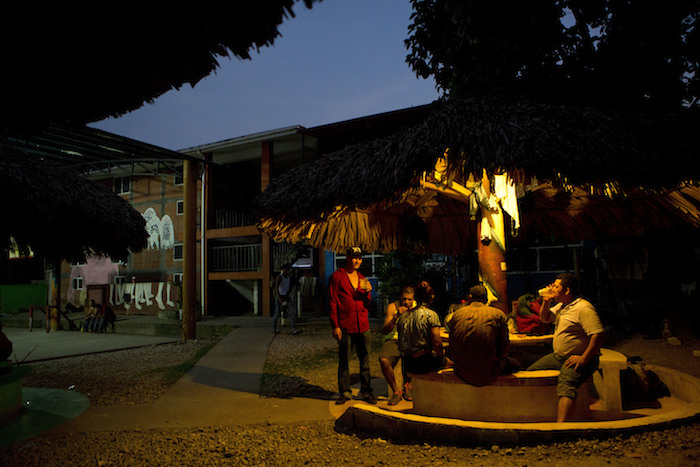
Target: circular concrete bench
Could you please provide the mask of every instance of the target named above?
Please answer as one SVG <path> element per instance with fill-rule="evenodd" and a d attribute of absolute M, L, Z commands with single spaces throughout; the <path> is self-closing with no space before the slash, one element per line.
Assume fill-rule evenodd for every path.
<path fill-rule="evenodd" d="M 410 374 L 413 387 L 413 410 L 416 414 L 465 420 L 509 422 L 543 422 L 556 420 L 558 400 L 556 390 L 558 370 L 521 371 L 513 374 L 500 376 L 491 385 L 479 387 L 466 383 L 452 371 L 444 370 L 438 373 Z M 580 388 L 575 404 L 574 418 L 584 420 L 588 418 L 590 404 L 593 400 L 589 395 L 591 384 L 590 380 Z"/>

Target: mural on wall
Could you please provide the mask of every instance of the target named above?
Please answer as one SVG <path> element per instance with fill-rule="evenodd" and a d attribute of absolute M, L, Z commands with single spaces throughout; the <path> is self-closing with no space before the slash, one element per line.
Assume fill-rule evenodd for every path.
<path fill-rule="evenodd" d="M 146 229 L 149 234 L 148 243 L 148 249 L 172 249 L 175 244 L 173 223 L 171 217 L 166 214 L 160 219 L 153 208 L 147 208 L 145 212 L 142 214 L 146 221 Z"/>
<path fill-rule="evenodd" d="M 109 300 L 110 306 L 116 306 L 123 305 L 127 312 L 130 310 L 132 305 L 138 310 L 142 310 L 144 306 L 149 307 L 155 303 L 160 310 L 165 310 L 167 306 L 174 309 L 175 305 L 171 297 L 172 284 L 163 282 L 151 282 L 135 283 L 116 284 L 110 284 Z M 154 285 L 157 289 L 156 294 L 153 293 Z"/>
<path fill-rule="evenodd" d="M 161 310 L 177 307 L 172 298 L 172 290 L 173 284 L 168 282 L 115 283 L 115 277 L 119 276 L 119 263 L 115 263 L 108 257 L 88 257 L 85 264 L 71 266 L 70 283 L 67 297 L 67 301 L 77 306 L 84 306 L 87 299 L 88 285 L 109 285 L 109 297 L 104 299 L 112 306 L 118 306 L 123 305 L 127 313 L 133 306 L 138 310 L 155 305 Z M 155 209 L 148 207 L 142 215 L 146 222 L 146 229 L 149 235 L 148 242 L 148 250 L 164 250 L 173 249 L 175 244 L 174 228 L 172 218 L 167 214 L 159 218 Z M 73 287 L 75 278 L 79 278 L 83 288 L 77 290 Z"/>

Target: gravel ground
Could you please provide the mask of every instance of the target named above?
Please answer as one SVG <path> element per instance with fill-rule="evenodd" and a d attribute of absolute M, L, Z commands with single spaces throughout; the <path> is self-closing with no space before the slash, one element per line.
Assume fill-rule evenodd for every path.
<path fill-rule="evenodd" d="M 418 442 L 398 443 L 387 439 L 337 431 L 331 421 L 281 425 L 220 426 L 192 429 L 60 434 L 43 434 L 16 444 L 0 452 L 0 466 L 42 466 L 65 465 L 91 466 L 188 465 L 302 465 L 330 464 L 379 465 L 399 464 L 418 465 L 515 465 L 520 466 L 547 465 L 551 466 L 590 465 L 662 465 L 679 466 L 700 465 L 700 423 L 657 431 L 612 438 L 529 446 L 505 446 L 461 447 Z M 158 397 L 169 384 L 156 369 L 178 365 L 190 359 L 212 341 L 196 341 L 183 344 L 173 344 L 72 358 L 35 365 L 33 374 L 27 381 L 27 386 L 64 387 L 75 384 L 76 389 L 89 396 L 92 404 L 107 405 L 148 402 Z M 336 391 L 336 348 L 327 326 L 315 326 L 305 323 L 303 334 L 294 337 L 282 332 L 275 337 L 269 351 L 262 393 L 270 397 L 286 397 L 290 395 L 330 395 Z M 631 355 L 640 355 L 646 362 L 660 364 L 700 376 L 700 358 L 692 357 L 692 349 L 700 349 L 700 342 L 687 338 L 681 346 L 669 346 L 657 341 L 644 341 L 639 335 L 616 340 L 611 347 Z M 372 375 L 380 375 L 378 365 L 373 357 Z M 376 335 L 375 355 L 381 336 Z"/>

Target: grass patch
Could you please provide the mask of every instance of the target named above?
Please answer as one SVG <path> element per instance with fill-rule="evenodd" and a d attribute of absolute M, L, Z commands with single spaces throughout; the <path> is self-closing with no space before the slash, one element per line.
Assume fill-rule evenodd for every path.
<path fill-rule="evenodd" d="M 214 341 L 197 350 L 194 356 L 190 359 L 178 365 L 174 366 L 154 369 L 153 372 L 162 373 L 163 381 L 170 386 L 176 382 L 194 366 L 199 359 L 200 359 L 215 346 L 218 341 Z"/>

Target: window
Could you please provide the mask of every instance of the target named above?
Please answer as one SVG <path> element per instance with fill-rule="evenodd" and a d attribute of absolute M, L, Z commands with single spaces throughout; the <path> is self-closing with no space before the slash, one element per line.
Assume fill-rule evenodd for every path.
<path fill-rule="evenodd" d="M 183 273 L 174 273 L 173 276 L 173 283 L 176 284 L 181 284 L 183 281 Z"/>
<path fill-rule="evenodd" d="M 120 275 L 116 276 L 114 276 L 114 281 L 113 279 L 114 284 L 124 284 L 126 281 L 126 276 Z"/>
<path fill-rule="evenodd" d="M 125 177 L 114 177 L 114 191 L 119 194 L 127 194 L 131 192 L 131 179 L 130 175 Z"/>
<path fill-rule="evenodd" d="M 174 176 L 174 186 L 180 186 L 184 184 L 184 179 L 182 174 L 177 174 L 175 175 Z"/>
<path fill-rule="evenodd" d="M 183 244 L 179 243 L 181 244 L 175 244 L 173 248 L 173 260 L 176 261 L 181 261 L 183 258 Z"/>
<path fill-rule="evenodd" d="M 183 215 L 184 213 L 184 201 L 182 200 L 178 200 L 176 204 L 176 211 L 177 215 Z"/>
<path fill-rule="evenodd" d="M 74 277 L 72 280 L 72 288 L 75 290 L 83 290 L 84 286 L 84 282 L 82 277 Z"/>

